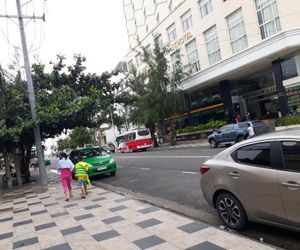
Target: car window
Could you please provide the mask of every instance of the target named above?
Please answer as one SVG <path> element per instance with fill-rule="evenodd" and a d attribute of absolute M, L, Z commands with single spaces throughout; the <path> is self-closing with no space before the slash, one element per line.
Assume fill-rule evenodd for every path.
<path fill-rule="evenodd" d="M 227 126 L 224 126 L 220 128 L 219 131 L 223 133 L 226 129 Z"/>
<path fill-rule="evenodd" d="M 235 125 L 229 125 L 227 126 L 226 127 L 225 132 L 229 132 L 229 131 L 233 130 Z"/>
<path fill-rule="evenodd" d="M 270 143 L 257 143 L 259 144 L 255 144 L 237 149 L 236 153 L 236 157 L 235 157 L 238 162 L 254 165 L 264 166 L 267 167 L 271 167 L 270 152 Z"/>
<path fill-rule="evenodd" d="M 247 128 L 248 127 L 248 123 L 239 123 L 238 126 L 240 128 Z"/>
<path fill-rule="evenodd" d="M 139 132 L 138 130 L 138 135 L 141 136 L 145 136 L 149 134 L 149 131 L 147 130 L 140 130 Z"/>
<path fill-rule="evenodd" d="M 227 132 L 233 129 L 235 125 L 228 125 L 224 126 L 218 130 L 221 131 L 223 134 L 223 132 Z"/>
<path fill-rule="evenodd" d="M 292 141 L 285 141 L 281 143 L 282 147 L 283 157 L 284 161 L 284 165 L 285 169 L 289 170 L 294 171 L 300 172 L 300 142 Z"/>
<path fill-rule="evenodd" d="M 90 149 L 86 149 L 81 151 L 80 153 L 82 158 L 84 159 L 86 158 L 99 156 L 104 155 L 107 153 L 100 148 L 92 148 Z"/>

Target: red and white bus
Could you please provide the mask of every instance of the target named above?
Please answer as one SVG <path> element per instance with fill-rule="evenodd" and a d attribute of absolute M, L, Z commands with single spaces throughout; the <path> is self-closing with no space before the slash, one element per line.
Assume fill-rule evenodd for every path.
<path fill-rule="evenodd" d="M 140 150 L 145 151 L 152 146 L 153 143 L 149 129 L 144 128 L 146 129 L 137 129 L 126 132 L 116 137 L 116 139 L 118 146 L 118 151 L 123 153 L 124 152 L 132 152 Z"/>

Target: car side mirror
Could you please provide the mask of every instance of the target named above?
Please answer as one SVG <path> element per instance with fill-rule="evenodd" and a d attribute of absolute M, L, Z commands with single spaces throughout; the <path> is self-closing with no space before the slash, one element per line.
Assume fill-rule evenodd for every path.
<path fill-rule="evenodd" d="M 223 131 L 219 130 L 218 129 L 217 134 L 221 134 L 222 132 Z"/>

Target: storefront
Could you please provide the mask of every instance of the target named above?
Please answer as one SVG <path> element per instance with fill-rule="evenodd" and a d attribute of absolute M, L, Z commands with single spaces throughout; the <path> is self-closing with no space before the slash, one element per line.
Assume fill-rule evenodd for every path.
<path fill-rule="evenodd" d="M 300 112 L 300 83 L 298 83 L 298 84 L 292 87 L 287 87 L 286 89 L 286 93 L 288 105 L 289 110 L 291 115 L 299 114 Z"/>
<path fill-rule="evenodd" d="M 272 119 L 287 115 L 300 113 L 300 52 L 272 61 L 269 66 L 257 72 L 253 72 L 236 79 L 225 80 L 211 84 L 211 86 L 201 89 L 190 90 L 187 94 L 188 111 L 182 114 L 177 114 L 169 118 L 165 121 L 175 123 L 177 128 L 181 128 L 194 125 L 207 123 L 211 120 L 225 120 L 228 122 L 234 122 L 237 115 L 241 116 L 242 120 L 253 119 Z"/>

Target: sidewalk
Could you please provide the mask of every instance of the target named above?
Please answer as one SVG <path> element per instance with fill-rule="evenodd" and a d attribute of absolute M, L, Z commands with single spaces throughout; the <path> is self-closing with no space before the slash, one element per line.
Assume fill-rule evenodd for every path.
<path fill-rule="evenodd" d="M 49 190 L 43 190 L 36 184 L 13 189 L 0 194 L 0 249 L 78 249 L 148 249 L 203 249 L 207 250 L 236 249 L 275 249 L 267 245 L 245 238 L 233 233 L 227 232 L 159 208 L 116 193 L 92 186 L 86 200 L 80 199 L 78 183 L 73 183 L 74 193 L 74 198 L 68 202 L 64 201 L 64 197 L 60 183 L 59 176 L 54 173 L 49 173 Z"/>
<path fill-rule="evenodd" d="M 167 143 L 159 144 L 159 147 L 157 148 L 153 148 L 150 150 L 165 150 L 174 149 L 191 148 L 195 148 L 205 146 L 209 146 L 207 139 L 197 139 L 195 140 L 191 140 L 177 141 L 177 145 L 171 146 L 170 143 Z"/>

